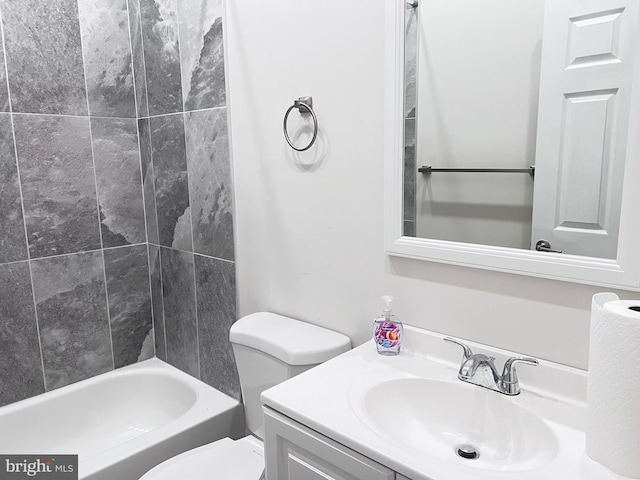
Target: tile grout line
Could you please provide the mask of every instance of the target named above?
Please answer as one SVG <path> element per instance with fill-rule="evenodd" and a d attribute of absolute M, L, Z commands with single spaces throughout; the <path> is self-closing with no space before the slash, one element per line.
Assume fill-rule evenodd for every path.
<path fill-rule="evenodd" d="M 144 73 L 143 75 L 145 87 L 146 106 L 146 110 L 147 116 L 137 117 L 139 121 L 142 118 L 150 118 L 149 90 L 148 85 L 146 67 L 146 57 L 144 45 L 143 20 L 143 14 L 141 5 L 140 0 L 127 0 L 137 2 L 138 6 L 138 16 L 140 32 L 140 38 L 142 53 L 142 64 L 144 69 Z M 139 115 L 138 110 L 135 114 Z M 133 56 L 133 49 L 132 54 Z"/>
<path fill-rule="evenodd" d="M 149 98 L 149 90 L 144 37 L 143 16 L 142 6 L 139 0 L 129 0 L 138 2 L 140 43 L 142 51 L 142 63 L 144 70 L 144 78 L 146 102 L 146 116 L 138 117 L 138 124 L 141 119 L 147 121 L 149 133 L 149 142 L 151 178 L 154 200 L 154 211 L 156 220 L 158 244 L 160 239 L 157 206 L 157 197 L 155 181 L 155 168 L 151 121 L 151 110 Z M 163 268 L 161 247 L 157 244 L 157 251 L 159 267 L 160 287 L 160 297 L 162 305 L 162 323 L 164 342 L 164 353 L 165 361 L 170 364 L 169 357 L 167 335 L 165 308 Z M 155 340 L 156 332 L 154 329 L 154 351 L 155 353 Z M 151 265 L 149 265 L 150 271 L 150 280 L 151 278 Z M 150 246 L 149 238 L 147 236 L 147 242 Z M 154 318 L 154 327 L 155 329 L 155 316 Z"/>
<path fill-rule="evenodd" d="M 100 241 L 100 251 L 103 264 L 103 270 L 104 290 L 106 305 L 106 311 L 109 331 L 109 335 L 112 357 L 112 369 L 115 370 L 115 360 L 109 303 L 105 260 L 104 243 L 102 232 L 102 226 L 100 216 L 100 202 L 98 190 L 96 165 L 95 160 L 94 140 L 92 128 L 91 115 L 91 110 L 89 102 L 89 93 L 86 66 L 85 51 L 81 25 L 80 27 L 80 43 L 82 55 L 84 79 L 85 81 L 85 89 L 87 108 L 87 116 L 89 127 L 90 142 L 93 170 L 94 184 L 96 196 L 97 216 Z M 80 15 L 78 12 L 78 21 L 80 24 Z"/>
<path fill-rule="evenodd" d="M 210 259 L 229 264 L 236 264 L 236 261 L 232 260 L 225 259 L 213 256 L 206 255 L 197 253 L 194 254 L 196 255 L 205 258 L 206 258 Z"/>
<path fill-rule="evenodd" d="M 165 358 L 166 362 L 170 364 L 168 350 L 167 334 L 166 323 L 165 307 L 164 286 L 163 264 L 162 259 L 162 247 L 158 246 L 159 269 L 160 276 L 161 292 L 161 297 L 163 313 L 163 317 L 162 317 L 164 332 L 165 354 Z"/>
<path fill-rule="evenodd" d="M 84 250 L 62 254 L 32 258 L 30 258 L 30 261 L 37 262 L 41 260 L 57 258 L 88 253 L 95 253 L 101 250 L 106 250 L 108 251 L 122 249 L 137 246 L 143 245 L 147 242 L 141 242 L 141 243 L 122 245 L 113 247 L 90 249 L 92 250 Z M 1 264 L 0 265 L 13 264 L 23 262 L 27 259 L 10 262 L 6 262 Z"/>
<path fill-rule="evenodd" d="M 156 222 L 155 220 L 156 226 L 158 242 L 160 238 L 159 229 L 159 225 L 157 209 L 157 200 L 155 184 L 155 172 L 154 157 L 153 144 L 151 130 L 151 123 L 150 119 L 146 119 L 148 126 L 148 136 L 150 160 L 149 170 L 150 170 L 152 188 L 153 192 L 154 211 L 151 213 L 155 214 Z M 159 268 L 160 282 L 160 294 L 162 302 L 162 319 L 161 317 L 164 335 L 164 353 L 165 359 L 168 363 L 167 339 L 165 315 L 163 278 L 160 246 L 158 245 Z M 154 331 L 154 352 L 155 350 L 155 329 Z M 155 316 L 154 318 L 154 328 L 155 326 Z"/>
<path fill-rule="evenodd" d="M 127 0 L 137 2 L 138 6 L 138 18 L 133 19 L 138 22 L 142 59 L 143 77 L 145 89 L 146 107 L 146 116 L 138 117 L 137 120 L 140 145 L 140 150 L 142 140 L 140 133 L 140 120 L 146 120 L 148 129 L 148 139 L 149 145 L 150 163 L 148 167 L 147 174 L 150 178 L 153 194 L 153 210 L 152 214 L 155 215 L 156 233 L 159 242 L 159 229 L 157 209 L 157 201 L 155 183 L 155 171 L 153 145 L 151 131 L 149 92 L 148 82 L 146 68 L 146 54 L 144 44 L 143 16 L 142 7 L 139 0 Z M 164 360 L 168 362 L 167 335 L 165 316 L 164 295 L 164 290 L 161 251 L 160 246 L 157 246 L 157 251 L 159 270 L 158 274 L 160 281 L 160 298 L 162 306 L 161 318 L 157 320 L 162 322 L 164 349 Z M 156 339 L 157 333 L 156 326 L 157 322 L 155 309 L 153 305 L 153 292 L 151 272 L 152 267 L 151 262 L 151 258 L 149 255 L 149 275 L 154 331 L 154 353 L 157 358 Z M 147 238 L 148 252 L 150 252 L 149 232 L 147 228 Z M 145 202 L 145 219 L 147 214 Z M 144 194 L 144 179 L 143 181 L 143 196 Z M 137 116 L 141 112 L 137 109 Z M 129 22 L 131 22 L 131 17 L 129 14 Z M 133 56 L 133 45 L 132 47 L 132 58 Z M 128 2 L 127 6 L 130 11 Z M 130 39 L 132 43 L 134 39 Z"/>
<path fill-rule="evenodd" d="M 7 78 L 7 92 L 9 108 L 9 112 L 4 113 L 9 115 L 10 119 L 12 139 L 13 139 L 14 155 L 21 205 L 23 225 L 25 236 L 25 242 L 27 257 L 27 261 L 31 261 L 31 256 L 30 251 L 26 217 L 26 213 L 24 205 L 24 197 L 22 189 L 22 182 L 18 157 L 18 152 L 13 113 L 11 98 L 11 93 L 8 78 L 8 69 L 6 59 L 6 49 L 4 37 L 4 28 L 0 11 L 0 34 L 2 38 L 3 46 L 2 50 L 5 60 L 5 74 Z"/>
<path fill-rule="evenodd" d="M 125 4 L 126 6 L 128 33 L 131 56 L 131 68 L 133 79 L 134 102 L 136 118 L 136 126 L 138 149 L 138 158 L 140 177 L 140 185 L 142 196 L 145 232 L 147 259 L 147 268 L 151 318 L 151 324 L 153 332 L 153 356 L 157 357 L 155 337 L 155 317 L 152 287 L 151 282 L 151 271 L 149 251 L 149 232 L 148 225 L 146 196 L 144 186 L 144 179 L 142 163 L 143 162 L 140 129 L 139 122 L 137 117 L 139 113 L 138 96 L 136 81 L 137 76 L 134 61 L 134 54 L 131 23 L 131 13 L 129 5 L 131 0 L 126 0 Z"/>
<path fill-rule="evenodd" d="M 14 154 L 18 184 L 22 211 L 23 226 L 25 234 L 25 242 L 27 257 L 26 261 L 28 266 L 32 297 L 34 309 L 34 317 L 39 348 L 41 369 L 43 385 L 43 391 L 47 391 L 46 373 L 44 362 L 44 355 L 38 315 L 37 301 L 35 291 L 35 286 L 31 260 L 31 254 L 29 246 L 29 241 L 24 203 L 24 197 L 22 187 L 22 182 L 18 157 L 18 153 L 13 114 L 13 108 L 11 98 L 11 90 L 9 80 L 9 76 L 6 49 L 6 44 L 2 14 L 0 13 L 0 34 L 2 41 L 2 52 L 4 56 L 8 103 L 14 150 Z"/>
<path fill-rule="evenodd" d="M 149 289 L 151 304 L 151 310 L 152 328 L 155 328 L 155 320 L 152 289 L 151 282 L 151 270 L 149 252 L 149 232 L 147 220 L 147 209 L 146 196 L 144 186 L 144 177 L 142 173 L 142 148 L 141 143 L 142 141 L 140 133 L 139 123 L 136 119 L 136 128 L 138 139 L 138 146 L 139 162 L 143 208 L 145 227 L 145 234 L 147 250 L 148 275 L 149 281 Z M 155 335 L 155 331 L 154 329 L 153 342 L 153 347 L 154 357 L 156 357 Z"/>
<path fill-rule="evenodd" d="M 9 78 L 8 65 L 6 49 L 6 41 L 4 33 L 4 27 L 2 13 L 0 10 L 0 32 L 2 43 L 2 51 L 4 58 L 4 67 L 6 79 L 7 93 L 7 97 L 9 109 L 9 113 L 13 114 Z"/>
<path fill-rule="evenodd" d="M 18 183 L 21 200 L 21 204 L 23 213 L 23 224 L 25 232 L 25 236 L 27 259 L 16 262 L 10 262 L 14 264 L 25 262 L 28 264 L 31 286 L 34 309 L 36 327 L 38 339 L 43 381 L 44 391 L 47 391 L 46 376 L 44 361 L 44 352 L 42 346 L 42 341 L 40 329 L 36 296 L 35 291 L 35 285 L 33 273 L 31 255 L 28 240 L 28 233 L 26 225 L 26 220 L 24 206 L 24 200 L 22 190 L 22 184 L 18 159 L 18 153 L 13 116 L 10 117 L 14 146 L 16 167 L 18 179 Z"/>
<path fill-rule="evenodd" d="M 200 352 L 199 329 L 198 306 L 198 287 L 196 271 L 196 258 L 195 254 L 196 253 L 192 254 L 193 262 L 193 268 L 194 290 L 194 297 L 196 328 L 196 347 L 197 355 L 198 363 L 197 361 L 198 373 L 198 379 L 201 379 L 201 363 Z"/>
<path fill-rule="evenodd" d="M 144 186 L 144 178 L 142 178 L 142 182 L 143 204 L 145 216 L 145 224 L 148 266 L 149 290 L 150 295 L 153 333 L 153 345 L 154 357 L 157 358 L 156 339 L 156 322 L 157 324 L 155 306 L 153 300 L 153 289 L 152 284 L 150 248 L 151 243 L 149 241 L 149 231 L 147 221 L 147 209 L 146 196 Z M 155 178 L 153 166 L 152 164 L 153 160 L 151 148 L 150 129 L 150 122 L 147 121 L 149 128 L 149 152 L 151 156 L 150 160 L 151 162 L 147 169 L 147 178 L 149 178 L 149 174 L 153 190 L 154 210 L 155 211 L 151 213 L 156 215 L 156 226 L 157 224 L 157 213 L 155 210 Z M 137 126 L 139 147 L 140 163 L 141 173 L 143 160 L 142 155 L 142 137 L 140 133 L 140 125 L 139 120 L 136 122 Z M 162 321 L 164 325 L 164 309 L 163 307 L 162 317 Z M 166 345 L 165 347 L 165 359 L 166 357 Z M 162 290 L 159 294 L 163 295 Z M 158 249 L 158 256 L 160 253 Z"/>
<path fill-rule="evenodd" d="M 151 118 L 156 118 L 182 114 L 183 113 L 195 113 L 207 111 L 212 110 L 218 110 L 227 108 L 227 105 L 220 106 L 207 108 L 191 110 L 186 110 L 168 113 L 154 115 L 150 115 L 147 117 L 141 117 L 138 119 Z"/>
<path fill-rule="evenodd" d="M 193 226 L 193 206 L 191 190 L 191 183 L 189 179 L 189 159 L 186 128 L 187 120 L 187 114 L 184 112 L 183 123 L 183 129 L 185 137 L 185 157 L 187 169 L 187 181 L 189 200 L 189 211 L 192 242 L 192 255 L 194 267 L 193 275 L 194 281 L 194 291 L 196 330 L 196 335 L 198 366 L 198 378 L 201 379 L 201 369 L 199 331 L 198 302 L 198 287 L 195 263 L 196 264 L 195 240 L 194 238 L 195 234 Z"/>
<path fill-rule="evenodd" d="M 182 70 L 183 64 L 183 49 L 181 48 L 180 29 L 180 19 L 179 6 L 181 0 L 174 0 L 173 2 L 175 5 L 177 41 L 178 51 L 178 59 L 180 78 L 180 95 L 181 93 L 180 111 L 175 113 L 185 113 L 185 100 L 183 84 L 183 74 Z"/>
<path fill-rule="evenodd" d="M 169 362 L 166 322 L 166 314 L 164 294 L 164 281 L 161 245 L 156 245 L 158 249 L 160 284 L 160 292 L 162 304 L 162 320 L 164 335 L 164 341 L 165 359 L 168 364 Z M 151 159 L 152 179 L 156 218 L 156 222 L 158 226 L 158 241 L 160 244 L 159 224 L 157 210 L 157 199 L 155 187 L 155 156 L 154 152 L 151 120 L 147 118 L 149 133 L 149 146 Z M 154 350 L 155 348 L 155 337 L 154 339 Z M 155 330 L 154 332 L 154 338 L 155 336 Z"/>
<path fill-rule="evenodd" d="M 138 127 L 139 125 L 139 120 L 146 120 L 148 128 L 148 143 L 150 159 L 150 163 L 147 174 L 150 178 L 153 192 L 153 198 L 154 208 L 152 214 L 155 215 L 156 233 L 156 238 L 158 238 L 158 243 L 160 243 L 159 225 L 157 207 L 157 200 L 155 180 L 155 170 L 154 153 L 152 135 L 151 121 L 148 117 L 147 119 L 138 119 Z M 153 244 L 149 239 L 147 229 L 147 243 Z M 146 203 L 145 205 L 145 216 L 146 214 Z M 143 183 L 143 192 L 144 190 L 144 181 Z M 140 153 L 140 154 L 142 158 L 142 153 Z M 139 133 L 140 129 L 138 129 Z"/>
<path fill-rule="evenodd" d="M 152 243 L 149 244 L 156 246 L 169 249 L 185 253 L 191 253 L 198 256 L 206 258 L 211 259 L 217 260 L 226 263 L 235 264 L 236 262 L 235 260 L 231 260 L 219 257 L 209 255 L 196 252 L 191 252 L 184 250 L 178 248 L 165 246 Z"/>
<path fill-rule="evenodd" d="M 176 0 L 176 28 L 178 40 L 179 53 L 180 79 L 181 104 L 182 112 L 186 114 L 186 107 L 187 99 L 185 93 L 189 93 L 184 91 L 183 58 L 185 55 L 181 43 L 180 30 L 181 32 L 180 17 L 180 6 L 181 0 Z"/>
<path fill-rule="evenodd" d="M 126 0 L 125 2 L 126 8 L 125 6 L 127 17 L 127 25 L 128 27 L 127 34 L 129 38 L 129 45 L 131 56 L 131 69 L 133 80 L 132 84 L 133 88 L 134 98 L 134 102 L 135 118 L 137 122 L 139 112 L 138 107 L 138 100 L 136 84 L 136 69 L 134 63 L 133 41 L 131 37 L 131 15 L 129 5 L 130 0 Z"/>
<path fill-rule="evenodd" d="M 151 270 L 150 245 L 147 241 L 146 245 L 147 259 L 147 269 L 149 285 L 149 289 L 151 313 L 151 317 L 153 336 L 153 357 L 157 358 L 156 346 L 155 313 L 153 298 Z"/>
<path fill-rule="evenodd" d="M 103 274 L 105 289 L 106 310 L 109 330 L 112 358 L 113 371 L 115 368 L 115 358 L 113 342 L 113 334 L 111 324 L 110 306 L 108 292 L 108 286 L 106 272 L 106 267 L 104 243 L 102 233 L 102 227 L 100 219 L 100 207 L 97 183 L 97 174 L 95 164 L 95 155 L 93 145 L 93 138 L 91 122 L 89 119 L 89 129 L 91 141 L 91 146 L 94 176 L 94 180 L 96 191 L 96 197 L 98 212 L 98 223 L 101 245 L 102 247 L 100 251 L 103 263 Z"/>
<path fill-rule="evenodd" d="M 84 115 L 72 114 L 50 113 L 21 112 L 13 112 L 14 115 L 27 116 L 48 116 L 79 118 L 107 119 L 135 120 L 139 118 L 136 116 L 132 117 L 118 116 L 91 115 L 90 114 Z M 85 79 L 85 89 L 87 83 Z"/>
<path fill-rule="evenodd" d="M 133 78 L 134 101 L 136 116 L 135 120 L 136 122 L 136 127 L 138 150 L 138 160 L 140 176 L 140 185 L 142 194 L 146 244 L 149 240 L 146 206 L 144 187 L 144 179 L 142 165 L 142 161 L 141 142 L 139 124 L 137 116 L 138 110 L 138 98 L 136 86 L 136 76 L 133 58 L 133 46 L 131 36 L 131 16 L 129 6 L 129 0 L 126 0 L 127 23 L 128 27 L 129 44 L 131 55 L 131 67 Z"/>
<path fill-rule="evenodd" d="M 34 310 L 37 332 L 40 351 L 41 364 L 42 368 L 42 375 L 44 387 L 44 392 L 48 391 L 46 379 L 46 372 L 44 362 L 44 354 L 42 345 L 41 332 L 40 328 L 36 296 L 35 291 L 35 287 L 32 266 L 31 262 L 29 260 L 28 265 L 30 277 L 32 294 L 34 305 Z"/>
<path fill-rule="evenodd" d="M 28 258 L 21 260 L 17 260 L 8 262 L 0 263 L 0 267 L 8 266 L 17 265 L 21 263 L 29 262 L 30 260 Z"/>
<path fill-rule="evenodd" d="M 193 264 L 194 298 L 196 329 L 196 341 L 197 367 L 198 379 L 201 379 L 201 361 L 200 352 L 199 329 L 198 306 L 198 288 L 196 270 L 195 245 L 193 222 L 193 206 L 191 190 L 191 183 L 189 179 L 189 161 L 187 137 L 187 113 L 185 110 L 185 105 L 186 101 L 184 96 L 182 75 L 183 57 L 183 52 L 180 48 L 179 60 L 181 79 L 180 84 L 182 103 L 181 101 L 183 120 L 183 133 L 185 141 L 185 157 L 189 203 L 189 212 L 191 232 L 191 240 Z M 176 1 L 176 26 L 178 33 L 178 43 L 180 40 L 180 26 L 179 3 L 180 2 Z"/>

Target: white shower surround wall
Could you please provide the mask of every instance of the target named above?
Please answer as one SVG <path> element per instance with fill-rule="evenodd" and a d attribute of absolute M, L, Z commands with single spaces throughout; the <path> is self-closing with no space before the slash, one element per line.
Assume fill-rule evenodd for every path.
<path fill-rule="evenodd" d="M 114 371 L 20 402 L 0 408 L 0 432 L 11 432 L 11 435 L 0 435 L 0 451 L 4 454 L 79 454 L 79 480 L 106 480 L 138 478 L 158 463 L 185 451 L 228 436 L 236 439 L 244 433 L 242 406 L 235 400 L 155 358 Z"/>

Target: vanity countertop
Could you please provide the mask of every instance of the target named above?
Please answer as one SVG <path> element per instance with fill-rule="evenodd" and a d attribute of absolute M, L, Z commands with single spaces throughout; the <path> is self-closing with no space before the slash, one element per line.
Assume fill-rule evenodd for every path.
<path fill-rule="evenodd" d="M 441 340 L 444 336 L 405 325 L 405 341 L 401 354 L 394 357 L 379 356 L 371 341 L 262 393 L 263 404 L 413 480 L 617 480 L 623 478 L 590 459 L 584 452 L 587 375 L 584 371 L 544 361 L 537 367 L 521 366 L 517 369 L 523 393 L 512 397 L 462 382 L 457 377 L 461 354 L 459 348 Z M 467 431 L 470 442 L 478 447 L 481 458 L 470 460 L 457 456 L 454 449 L 460 443 L 453 432 Z M 500 367 L 505 359 L 517 354 L 465 341 L 475 352 L 495 356 Z M 417 441 L 428 430 L 424 443 Z M 436 435 L 431 438 L 431 421 Z"/>

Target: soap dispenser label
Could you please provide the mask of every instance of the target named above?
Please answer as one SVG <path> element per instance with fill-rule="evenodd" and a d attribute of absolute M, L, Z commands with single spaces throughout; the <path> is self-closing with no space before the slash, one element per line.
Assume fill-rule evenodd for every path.
<path fill-rule="evenodd" d="M 380 346 L 384 348 L 393 348 L 399 345 L 401 332 L 399 327 L 396 323 L 390 322 L 383 322 L 376 325 L 375 334 L 375 342 Z"/>

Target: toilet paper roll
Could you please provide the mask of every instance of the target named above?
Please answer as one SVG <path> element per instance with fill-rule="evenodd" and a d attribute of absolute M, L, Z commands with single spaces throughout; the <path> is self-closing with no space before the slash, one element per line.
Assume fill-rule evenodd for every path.
<path fill-rule="evenodd" d="M 617 474 L 640 480 L 640 301 L 622 301 L 613 293 L 600 293 L 593 296 L 591 318 L 586 430 L 586 452 L 589 457 L 605 466 Z"/>

